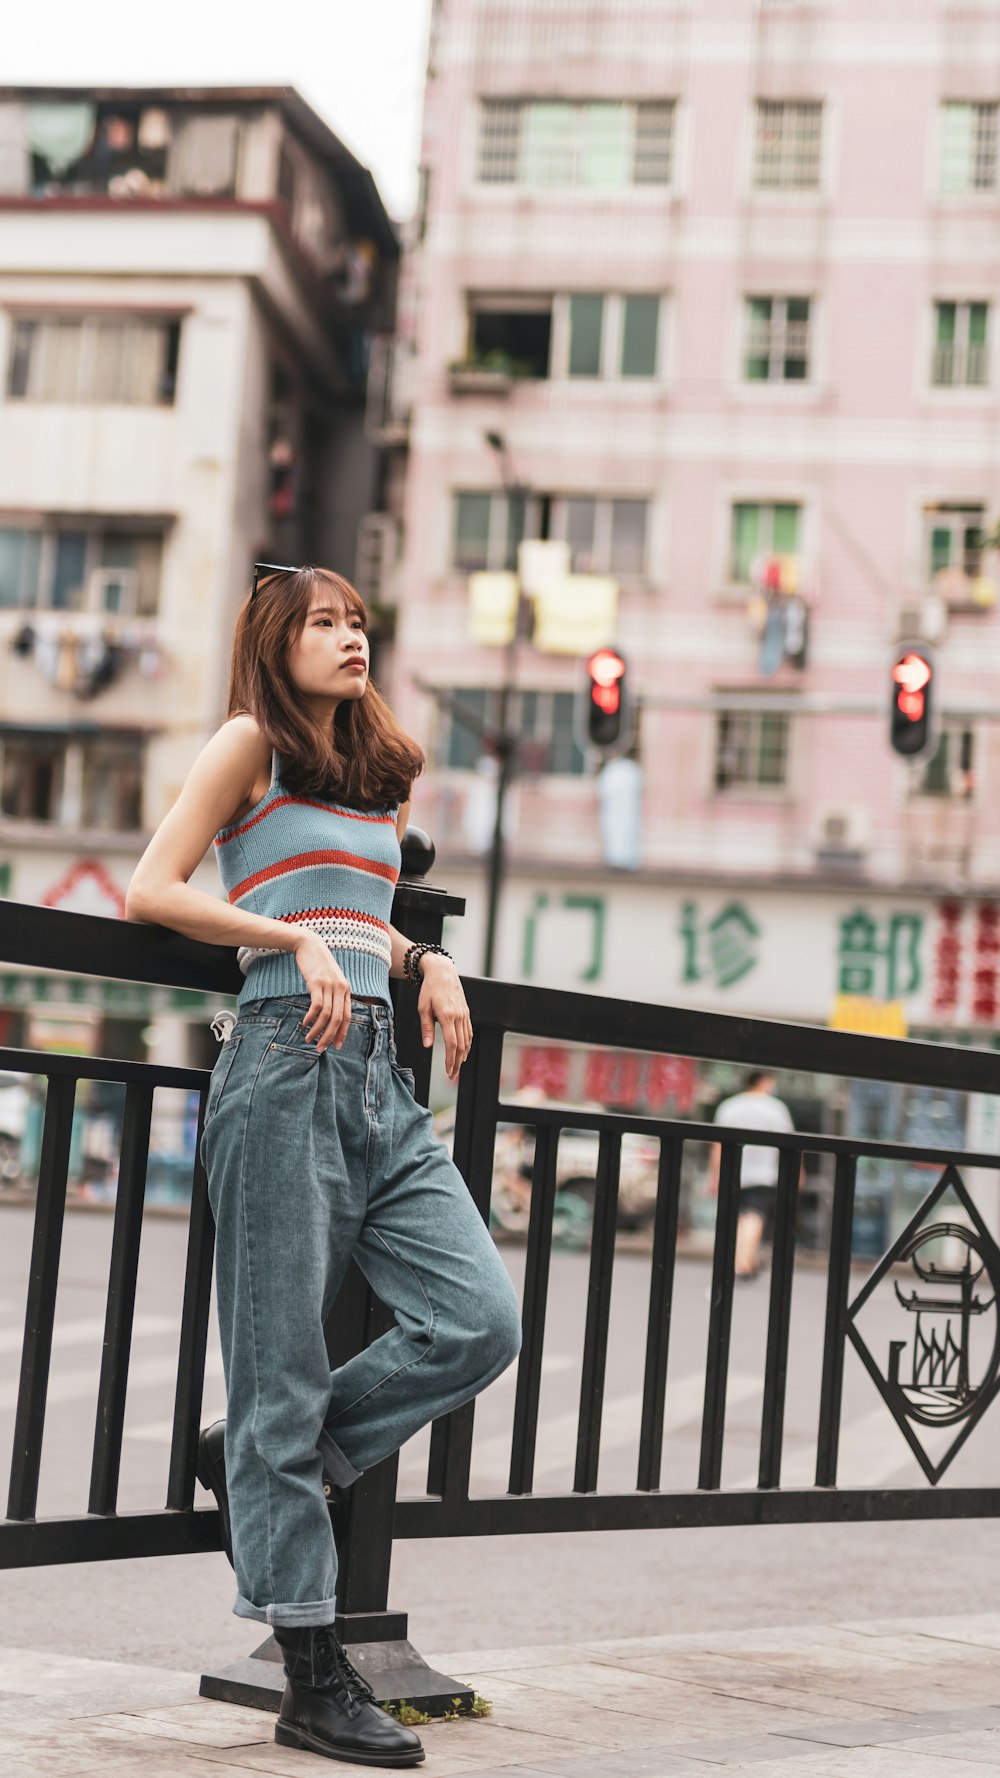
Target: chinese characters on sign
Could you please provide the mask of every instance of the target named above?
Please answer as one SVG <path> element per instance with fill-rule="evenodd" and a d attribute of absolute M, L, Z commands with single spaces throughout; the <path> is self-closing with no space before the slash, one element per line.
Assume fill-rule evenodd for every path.
<path fill-rule="evenodd" d="M 937 906 L 931 982 L 932 1007 L 935 1017 L 948 1024 L 995 1025 L 1000 1017 L 1000 904 L 989 901 L 968 904 L 946 899 Z"/>
<path fill-rule="evenodd" d="M 697 1087 L 697 1064 L 689 1058 L 614 1050 L 581 1050 L 564 1046 L 523 1044 L 517 1058 L 517 1090 L 530 1090 L 551 1099 L 565 1101 L 589 1100 L 630 1110 L 637 1108 L 650 1112 L 663 1111 L 686 1117 L 694 1107 Z"/>
<path fill-rule="evenodd" d="M 914 912 L 894 912 L 876 919 L 863 908 L 841 918 L 839 929 L 837 990 L 839 994 L 865 996 L 884 1001 L 892 1001 L 918 992 L 922 982 L 922 968 L 919 954 L 924 924 L 924 915 Z"/>
<path fill-rule="evenodd" d="M 594 982 L 601 978 L 603 967 L 605 920 L 605 897 L 596 895 L 564 894 L 558 904 L 563 909 L 589 922 L 589 956 L 586 965 L 577 975 L 581 982 Z M 529 980 L 534 973 L 538 932 L 541 917 L 550 907 L 550 896 L 542 891 L 535 894 L 531 910 L 524 920 L 522 952 L 522 975 Z"/>
<path fill-rule="evenodd" d="M 729 902 L 710 920 L 702 921 L 697 903 L 689 901 L 682 905 L 680 930 L 684 951 L 682 980 L 687 984 L 709 978 L 717 988 L 726 988 L 736 983 L 754 969 L 758 961 L 757 942 L 761 935 L 759 926 L 742 902 Z"/>
<path fill-rule="evenodd" d="M 745 1002 L 759 1015 L 838 1022 L 838 1008 L 851 1010 L 842 1028 L 904 1035 L 908 1023 L 929 1021 L 947 1027 L 1000 1029 L 1000 899 L 967 901 L 949 897 L 922 907 L 882 901 L 851 903 L 842 896 L 817 897 L 788 917 L 789 901 L 764 894 L 729 898 L 696 891 L 672 903 L 651 896 L 630 916 L 627 904 L 582 888 L 569 894 L 542 888 L 533 891 L 522 921 L 521 979 L 539 979 L 663 1001 L 698 1002 L 702 996 L 724 996 L 746 982 Z M 885 1023 L 891 1009 L 897 1024 Z"/>

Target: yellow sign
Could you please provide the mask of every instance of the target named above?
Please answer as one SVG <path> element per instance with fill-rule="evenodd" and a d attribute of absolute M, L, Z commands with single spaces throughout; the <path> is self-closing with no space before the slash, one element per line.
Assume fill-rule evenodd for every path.
<path fill-rule="evenodd" d="M 514 632 L 519 593 L 518 576 L 511 572 L 492 572 L 484 571 L 469 575 L 469 632 L 471 641 L 488 646 L 500 646 L 510 642 Z"/>
<path fill-rule="evenodd" d="M 613 578 L 595 575 L 569 575 L 542 587 L 535 600 L 536 620 L 533 644 L 538 651 L 582 656 L 612 641 L 616 627 L 618 586 Z"/>
<path fill-rule="evenodd" d="M 906 1038 L 907 1024 L 903 1003 L 899 1001 L 880 1001 L 861 995 L 841 994 L 836 997 L 829 1021 L 830 1028 L 862 1034 Z"/>

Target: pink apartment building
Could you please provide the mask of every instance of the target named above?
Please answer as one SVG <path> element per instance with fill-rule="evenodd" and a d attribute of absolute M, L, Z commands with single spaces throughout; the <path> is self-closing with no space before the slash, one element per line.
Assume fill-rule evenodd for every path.
<path fill-rule="evenodd" d="M 415 817 L 438 842 L 436 880 L 468 896 L 468 917 L 452 935 L 463 966 L 480 970 L 485 912 L 484 781 L 476 743 L 414 681 L 454 690 L 488 715 L 504 669 L 504 652 L 469 640 L 467 574 L 514 566 L 519 536 L 567 540 L 576 571 L 610 572 L 620 584 L 617 636 L 642 706 L 637 746 L 644 774 L 640 866 L 626 871 L 603 862 L 599 782 L 573 740 L 578 661 L 521 646 L 518 673 L 532 772 L 514 788 L 497 974 L 563 986 L 827 1023 L 848 995 L 901 1004 L 910 1032 L 1000 1033 L 1000 610 L 993 603 L 994 559 L 979 539 L 1000 517 L 1000 6 L 978 0 L 437 0 L 431 34 L 422 155 L 422 204 L 407 272 L 402 350 L 411 344 L 405 460 L 393 697 L 403 718 L 427 744 L 433 768 L 416 789 Z M 932 759 L 907 763 L 889 747 L 889 669 L 901 635 L 933 644 L 940 744 Z M 793 659 L 764 660 L 758 579 L 781 578 L 773 625 L 795 606 Z"/>

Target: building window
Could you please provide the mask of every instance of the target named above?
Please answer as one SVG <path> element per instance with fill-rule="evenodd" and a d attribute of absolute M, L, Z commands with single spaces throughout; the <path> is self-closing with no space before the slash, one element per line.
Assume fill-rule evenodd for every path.
<path fill-rule="evenodd" d="M 674 101 L 627 103 L 615 101 L 539 101 L 491 99 L 481 101 L 477 172 L 480 184 L 520 184 L 532 189 L 620 189 L 633 185 L 668 185 L 672 180 Z"/>
<path fill-rule="evenodd" d="M 495 184 L 511 184 L 517 182 L 519 174 L 522 119 L 526 106 L 520 100 L 491 99 L 482 101 L 480 107 L 477 178 L 480 183 Z"/>
<path fill-rule="evenodd" d="M 652 378 L 657 375 L 658 361 L 660 299 L 659 295 L 631 294 L 626 296 L 578 293 L 569 297 L 569 344 L 567 371 L 570 378 Z"/>
<path fill-rule="evenodd" d="M 757 100 L 753 184 L 760 189 L 796 190 L 818 189 L 820 183 L 821 155 L 822 103 L 815 101 L 785 101 Z"/>
<path fill-rule="evenodd" d="M 574 730 L 575 699 L 573 692 L 522 690 L 514 693 L 511 700 L 509 721 L 520 741 L 525 744 L 523 763 L 535 771 L 547 774 L 582 775 L 586 768 L 585 758 L 576 741 Z M 453 769 L 474 770 L 484 751 L 482 736 L 462 723 L 454 711 L 449 711 L 441 748 L 442 765 Z M 476 721 L 488 729 L 495 728 L 499 719 L 500 696 L 496 689 L 479 687 L 455 689 L 455 697 Z"/>
<path fill-rule="evenodd" d="M 744 360 L 744 376 L 747 381 L 799 382 L 809 377 L 810 298 L 804 297 L 788 297 L 752 296 L 745 299 L 746 342 Z"/>
<path fill-rule="evenodd" d="M 936 575 L 948 569 L 957 570 L 974 580 L 982 572 L 984 507 L 941 504 L 924 508 L 925 568 L 928 581 L 933 582 Z"/>
<path fill-rule="evenodd" d="M 790 503 L 775 503 L 737 502 L 732 506 L 729 577 L 732 584 L 749 585 L 753 579 L 752 566 L 758 555 L 798 556 L 800 548 L 801 506 Z"/>
<path fill-rule="evenodd" d="M 939 188 L 943 194 L 960 194 L 995 190 L 997 182 L 997 127 L 999 107 L 995 102 L 949 102 L 941 106 Z"/>
<path fill-rule="evenodd" d="M 0 812 L 4 817 L 37 821 L 59 821 L 61 810 L 66 745 L 56 737 L 40 736 L 6 737 L 2 738 L 2 773 L 0 777 Z"/>
<path fill-rule="evenodd" d="M 658 296 L 630 295 L 623 298 L 622 339 L 619 373 L 623 377 L 653 378 L 657 371 L 658 339 L 660 302 Z"/>
<path fill-rule="evenodd" d="M 0 734 L 0 813 L 5 818 L 52 823 L 73 830 L 83 827 L 116 832 L 136 831 L 141 825 L 141 796 L 145 742 L 142 736 L 129 734 L 76 737 L 65 733 L 9 730 Z"/>
<path fill-rule="evenodd" d="M 601 347 L 605 298 L 600 295 L 578 294 L 570 297 L 570 337 L 568 371 L 570 377 L 598 377 L 601 371 Z"/>
<path fill-rule="evenodd" d="M 935 750 L 925 764 L 917 788 L 917 794 L 957 800 L 969 800 L 973 794 L 974 779 L 975 730 L 970 723 L 949 723 L 941 730 Z"/>
<path fill-rule="evenodd" d="M 163 540 L 161 534 L 132 531 L 115 527 L 55 526 L 44 522 L 32 527 L 0 525 L 0 609 L 50 609 L 147 616 L 157 613 Z"/>
<path fill-rule="evenodd" d="M 935 342 L 932 362 L 931 381 L 938 386 L 986 386 L 989 379 L 988 354 L 988 304 L 984 302 L 964 303 L 949 301 L 935 303 Z"/>
<path fill-rule="evenodd" d="M 722 711 L 717 715 L 714 780 L 715 790 L 720 791 L 742 788 L 781 788 L 787 783 L 787 767 L 789 718 L 784 713 L 751 711 Z"/>
<path fill-rule="evenodd" d="M 122 832 L 137 830 L 141 825 L 143 759 L 141 743 L 134 738 L 104 737 L 82 743 L 81 800 L 81 823 L 83 827 Z"/>
<path fill-rule="evenodd" d="M 232 196 L 236 193 L 241 137 L 240 120 L 235 116 L 207 113 L 188 116 L 181 127 L 172 169 L 174 188 L 181 193 L 199 196 Z"/>
<path fill-rule="evenodd" d="M 469 361 L 509 370 L 512 375 L 539 379 L 548 378 L 552 329 L 552 296 L 535 298 L 473 296 L 469 304 Z"/>
<path fill-rule="evenodd" d="M 554 500 L 552 510 L 552 534 L 555 539 L 570 543 L 572 572 L 613 574 L 621 577 L 640 576 L 646 572 L 648 501 L 631 499 L 606 499 L 590 496 L 573 495 Z"/>
<path fill-rule="evenodd" d="M 452 566 L 463 573 L 485 570 L 515 570 L 517 566 L 517 548 L 522 538 L 536 533 L 526 528 L 530 509 L 526 497 L 498 492 L 462 491 L 453 496 Z"/>
<path fill-rule="evenodd" d="M 168 405 L 174 402 L 180 341 L 180 321 L 134 317 L 17 317 L 13 326 L 7 388 L 10 399 L 71 404 Z"/>

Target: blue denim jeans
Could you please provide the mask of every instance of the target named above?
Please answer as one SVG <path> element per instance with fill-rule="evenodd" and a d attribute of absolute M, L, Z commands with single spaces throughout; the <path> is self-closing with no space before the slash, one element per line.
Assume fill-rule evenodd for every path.
<path fill-rule="evenodd" d="M 334 1621 L 336 1556 L 322 1470 L 344 1485 L 391 1453 L 423 1425 L 471 1398 L 510 1365 L 520 1347 L 520 1311 L 515 1291 L 467 1187 L 412 1091 L 413 1076 L 397 1063 L 390 1007 L 356 1003 L 344 1047 L 319 1054 L 302 1029 L 308 995 L 248 1001 L 241 1009 L 212 1071 L 201 1148 L 216 1227 L 216 1296 L 227 1396 L 225 1453 L 237 1587 L 234 1613 L 263 1622 L 303 1626 Z M 352 1256 L 396 1320 L 392 1329 L 331 1373 L 323 1328 Z"/>

